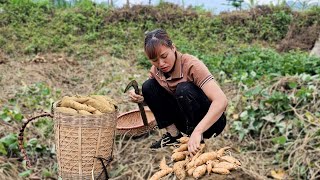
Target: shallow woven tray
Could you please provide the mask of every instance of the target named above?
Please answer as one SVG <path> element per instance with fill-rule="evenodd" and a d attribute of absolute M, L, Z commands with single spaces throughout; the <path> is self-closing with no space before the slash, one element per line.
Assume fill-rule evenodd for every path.
<path fill-rule="evenodd" d="M 118 135 L 122 135 L 124 134 L 130 136 L 139 136 L 144 134 L 148 132 L 153 129 L 157 124 L 154 116 L 150 109 L 146 108 L 145 107 L 145 111 L 147 118 L 148 122 L 148 126 L 144 126 L 142 118 L 139 109 L 137 109 L 121 114 L 117 117 L 116 134 Z"/>

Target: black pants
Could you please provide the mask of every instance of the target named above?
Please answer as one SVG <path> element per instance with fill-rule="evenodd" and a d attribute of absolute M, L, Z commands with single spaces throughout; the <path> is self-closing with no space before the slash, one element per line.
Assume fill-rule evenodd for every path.
<path fill-rule="evenodd" d="M 187 82 L 179 83 L 177 87 L 174 95 L 170 94 L 169 92 L 159 85 L 159 83 L 154 79 L 150 79 L 145 81 L 142 87 L 142 90 L 145 101 L 153 113 L 156 119 L 158 127 L 161 129 L 173 124 L 182 132 L 190 136 L 197 125 L 201 121 L 208 111 L 211 104 L 211 102 L 202 90 L 191 82 Z M 203 138 L 211 138 L 214 134 L 217 136 L 222 132 L 226 125 L 226 118 L 224 114 L 207 130 L 203 134 Z"/>

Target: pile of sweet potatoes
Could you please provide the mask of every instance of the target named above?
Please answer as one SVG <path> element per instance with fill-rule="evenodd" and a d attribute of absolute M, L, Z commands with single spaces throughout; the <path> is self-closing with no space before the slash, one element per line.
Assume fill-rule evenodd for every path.
<path fill-rule="evenodd" d="M 100 115 L 98 114 L 109 113 L 114 112 L 116 107 L 116 102 L 107 96 L 100 95 L 82 96 L 76 95 L 78 96 L 65 96 L 57 103 L 57 107 L 54 109 L 58 112 L 70 114 L 76 115 L 75 114 L 91 115 L 94 114 Z"/>
<path fill-rule="evenodd" d="M 191 176 L 197 179 L 205 175 L 207 171 L 208 176 L 210 173 L 225 174 L 230 174 L 230 171 L 237 169 L 241 165 L 240 161 L 233 157 L 225 154 L 226 149 L 227 151 L 231 147 L 224 147 L 216 151 L 205 152 L 206 150 L 206 145 L 202 143 L 200 149 L 192 158 L 189 154 L 187 145 L 189 138 L 187 137 L 183 137 L 179 139 L 180 144 L 179 144 L 178 148 L 174 149 L 172 154 L 171 159 L 174 163 L 172 167 L 167 166 L 165 156 L 160 163 L 160 171 L 156 172 L 149 180 L 157 180 L 173 172 L 178 179 L 184 179 L 188 176 Z"/>

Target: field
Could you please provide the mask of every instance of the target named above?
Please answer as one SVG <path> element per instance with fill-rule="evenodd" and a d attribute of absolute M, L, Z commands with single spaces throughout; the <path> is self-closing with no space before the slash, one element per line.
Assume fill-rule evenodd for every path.
<path fill-rule="evenodd" d="M 320 8 L 313 8 L 299 13 L 283 6 L 258 6 L 246 11 L 237 11 L 213 15 L 200 8 L 182 8 L 172 4 L 162 3 L 156 6 L 135 6 L 118 9 L 93 3 L 89 1 L 81 1 L 73 6 L 54 6 L 47 1 L 32 2 L 28 1 L 0 0 L 0 170 L 0 179 L 58 179 L 52 119 L 43 118 L 29 125 L 25 133 L 26 141 L 25 146 L 33 164 L 32 169 L 27 169 L 19 150 L 17 135 L 25 119 L 44 112 L 50 112 L 51 104 L 66 95 L 76 95 L 103 94 L 111 97 L 118 102 L 119 114 L 137 108 L 136 104 L 130 102 L 127 94 L 123 93 L 127 83 L 136 78 L 140 86 L 148 77 L 148 69 L 150 65 L 143 52 L 143 40 L 145 32 L 160 27 L 167 30 L 180 51 L 196 56 L 206 64 L 228 97 L 229 103 L 227 111 L 227 126 L 222 135 L 205 141 L 209 149 L 218 149 L 225 146 L 232 146 L 230 153 L 242 162 L 241 168 L 230 175 L 207 175 L 201 179 L 300 179 L 320 179 L 320 57 L 308 56 L 314 44 L 319 37 L 320 27 Z M 163 130 L 157 129 L 139 138 L 117 136 L 115 142 L 114 159 L 108 167 L 110 179 L 149 179 L 159 168 L 159 164 L 163 156 L 170 157 L 172 150 L 168 147 L 154 151 L 148 148 L 151 143 L 162 136 Z M 172 174 L 164 179 L 172 179 L 177 178 Z"/>

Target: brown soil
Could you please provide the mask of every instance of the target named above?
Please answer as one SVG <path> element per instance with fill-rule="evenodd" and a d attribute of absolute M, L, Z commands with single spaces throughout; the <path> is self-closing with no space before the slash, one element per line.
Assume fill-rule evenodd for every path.
<path fill-rule="evenodd" d="M 293 22 L 289 27 L 289 29 L 284 39 L 283 38 L 277 47 L 277 50 L 281 52 L 289 52 L 287 51 L 298 49 L 304 51 L 311 51 L 314 46 L 314 45 L 320 34 L 320 23 L 316 21 L 312 21 L 319 16 L 317 15 L 313 15 L 295 14 L 293 18 Z M 304 19 L 304 24 L 298 24 L 294 22 L 301 22 L 299 21 L 295 21 L 295 19 L 299 19 L 297 18 Z"/>

